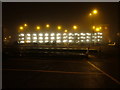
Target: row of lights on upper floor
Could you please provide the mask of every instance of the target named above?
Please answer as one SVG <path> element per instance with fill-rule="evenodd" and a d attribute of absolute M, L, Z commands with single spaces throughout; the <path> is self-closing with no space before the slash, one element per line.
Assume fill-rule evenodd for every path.
<path fill-rule="evenodd" d="M 102 26 L 92 26 L 92 29 L 96 31 L 97 32 L 101 31 L 103 28 Z M 104 29 L 107 30 L 109 28 L 105 26 Z"/>
<path fill-rule="evenodd" d="M 94 9 L 90 14 L 89 12 L 89 16 L 96 15 L 98 12 L 98 10 Z"/>
<path fill-rule="evenodd" d="M 25 26 L 20 26 L 19 28 L 21 31 L 25 29 L 23 28 L 25 28 L 29 25 L 25 24 L 23 25 Z M 40 30 L 42 28 L 40 26 L 36 26 L 36 30 Z M 73 25 L 74 26 L 72 27 L 75 31 L 78 27 L 75 25 Z M 62 26 L 57 26 L 57 29 L 60 30 L 62 29 Z M 51 26 L 48 24 L 46 24 L 46 28 L 49 28 Z M 67 32 L 69 31 L 65 29 L 65 32 Z"/>
<path fill-rule="evenodd" d="M 101 26 L 92 26 L 92 29 L 96 31 L 96 32 L 100 32 L 103 27 Z M 21 26 L 19 27 L 20 31 L 23 31 L 25 27 L 29 26 L 26 24 L 23 25 L 25 26 Z M 40 26 L 36 26 L 36 30 L 40 30 L 42 28 Z M 78 28 L 75 24 L 73 27 L 74 31 L 75 30 Z M 61 26 L 57 26 L 57 29 L 60 30 L 63 28 Z M 47 23 L 46 28 L 49 28 L 51 26 L 48 24 Z M 64 32 L 68 32 L 69 31 L 65 29 Z M 107 27 L 103 28 L 106 29 L 107 29 Z"/>

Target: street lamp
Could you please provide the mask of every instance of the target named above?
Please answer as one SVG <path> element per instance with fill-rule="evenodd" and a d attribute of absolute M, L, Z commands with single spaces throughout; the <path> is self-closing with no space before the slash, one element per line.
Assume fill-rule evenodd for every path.
<path fill-rule="evenodd" d="M 92 16 L 92 13 L 89 13 L 89 16 Z"/>
<path fill-rule="evenodd" d="M 90 25 L 90 27 L 92 26 L 92 29 L 94 29 L 94 30 L 92 30 L 93 31 L 93 34 L 91 35 L 91 38 L 92 38 L 92 36 L 94 36 L 94 30 L 96 31 L 99 32 L 101 28 L 96 28 L 95 26 L 92 26 L 93 24 L 96 24 L 94 23 L 94 19 L 96 14 L 98 13 L 98 10 L 97 9 L 94 9 L 91 13 L 89 13 L 89 15 L 92 19 L 91 23 L 92 25 Z M 93 45 L 94 45 L 94 41 L 93 41 Z M 91 40 L 92 41 L 92 39 Z M 94 38 L 93 39 L 94 39 Z"/>
<path fill-rule="evenodd" d="M 58 26 L 57 29 L 60 30 L 61 28 L 61 26 Z"/>
<path fill-rule="evenodd" d="M 94 29 L 95 29 L 95 26 L 91 27 Z"/>
<path fill-rule="evenodd" d="M 48 24 L 45 26 L 48 28 L 51 26 Z"/>
<path fill-rule="evenodd" d="M 19 29 L 22 30 L 23 30 L 23 26 L 20 26 Z"/>
<path fill-rule="evenodd" d="M 68 32 L 68 30 L 63 31 L 66 32 Z"/>
<path fill-rule="evenodd" d="M 40 26 L 37 26 L 36 29 L 39 30 L 40 30 Z"/>
<path fill-rule="evenodd" d="M 74 24 L 73 29 L 75 29 L 76 31 L 77 27 L 76 24 L 75 26 Z"/>
<path fill-rule="evenodd" d="M 27 25 L 28 24 L 24 24 L 25 28 Z"/>
<path fill-rule="evenodd" d="M 100 28 L 97 27 L 96 30 L 98 33 L 100 30 Z"/>
<path fill-rule="evenodd" d="M 98 12 L 95 8 L 93 11 L 93 14 L 97 14 Z"/>
<path fill-rule="evenodd" d="M 91 12 L 93 13 L 89 13 L 89 16 L 92 16 L 93 19 L 94 16 L 95 15 L 98 13 L 98 10 L 95 9 Z"/>
<path fill-rule="evenodd" d="M 99 28 L 102 29 L 101 25 Z"/>

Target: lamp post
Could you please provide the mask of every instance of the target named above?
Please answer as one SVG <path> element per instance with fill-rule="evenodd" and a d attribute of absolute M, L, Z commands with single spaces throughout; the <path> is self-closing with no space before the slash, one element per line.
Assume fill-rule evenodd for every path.
<path fill-rule="evenodd" d="M 49 28 L 51 26 L 48 24 L 46 24 L 46 28 Z"/>
<path fill-rule="evenodd" d="M 22 26 L 20 26 L 18 32 L 22 32 L 24 29 L 24 27 Z"/>
<path fill-rule="evenodd" d="M 78 28 L 75 24 L 73 27 L 74 31 L 75 30 Z"/>
<path fill-rule="evenodd" d="M 90 26 L 92 26 L 93 35 L 92 33 L 91 38 L 91 42 L 92 40 L 92 36 L 94 36 L 94 31 L 96 27 L 91 25 L 94 25 L 95 25 L 95 19 L 94 19 L 96 14 L 98 14 L 98 10 L 96 9 L 94 9 L 90 14 L 89 12 L 89 16 L 90 16 L 92 20 L 91 19 L 91 24 Z M 93 44 L 94 46 L 94 42 L 93 40 Z M 97 30 L 98 30 L 98 29 L 97 28 Z M 93 39 L 94 41 L 94 38 Z"/>
<path fill-rule="evenodd" d="M 24 24 L 25 27 L 27 27 L 27 24 Z"/>
<path fill-rule="evenodd" d="M 36 26 L 36 29 L 39 30 L 40 30 L 40 26 Z"/>
<path fill-rule="evenodd" d="M 67 31 L 69 30 L 64 30 L 65 33 L 69 32 Z"/>
<path fill-rule="evenodd" d="M 23 26 L 20 26 L 19 29 L 22 30 L 23 30 Z"/>
<path fill-rule="evenodd" d="M 57 29 L 60 30 L 61 30 L 62 27 L 61 26 L 57 26 Z"/>
<path fill-rule="evenodd" d="M 98 12 L 95 8 L 93 11 L 93 14 L 97 14 Z"/>

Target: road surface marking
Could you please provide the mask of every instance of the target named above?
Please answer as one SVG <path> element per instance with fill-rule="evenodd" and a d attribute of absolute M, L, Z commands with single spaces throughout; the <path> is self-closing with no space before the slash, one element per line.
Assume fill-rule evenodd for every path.
<path fill-rule="evenodd" d="M 55 71 L 43 70 L 36 70 L 24 69 L 3 69 L 1 70 L 10 71 L 26 71 L 39 72 L 46 72 L 55 73 L 59 73 L 72 74 L 97 74 L 95 75 L 99 74 L 103 74 L 101 73 L 88 72 L 73 72 L 61 71 Z"/>
<path fill-rule="evenodd" d="M 99 71 L 101 72 L 108 77 L 114 81 L 118 84 L 120 84 L 120 82 L 116 79 L 105 72 L 93 64 L 89 61 L 87 61 L 88 63 Z"/>

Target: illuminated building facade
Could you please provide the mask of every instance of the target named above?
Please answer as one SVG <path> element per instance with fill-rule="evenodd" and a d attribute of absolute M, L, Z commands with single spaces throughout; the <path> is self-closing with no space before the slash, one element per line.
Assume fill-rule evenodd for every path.
<path fill-rule="evenodd" d="M 53 44 L 52 43 L 62 44 L 60 43 L 69 43 L 67 44 L 74 43 L 72 44 L 77 43 L 94 43 L 92 42 L 97 43 L 102 43 L 103 41 L 103 34 L 102 32 L 90 33 L 22 33 L 22 32 L 18 34 L 18 43 L 37 43 L 42 44 L 49 43 Z"/>

